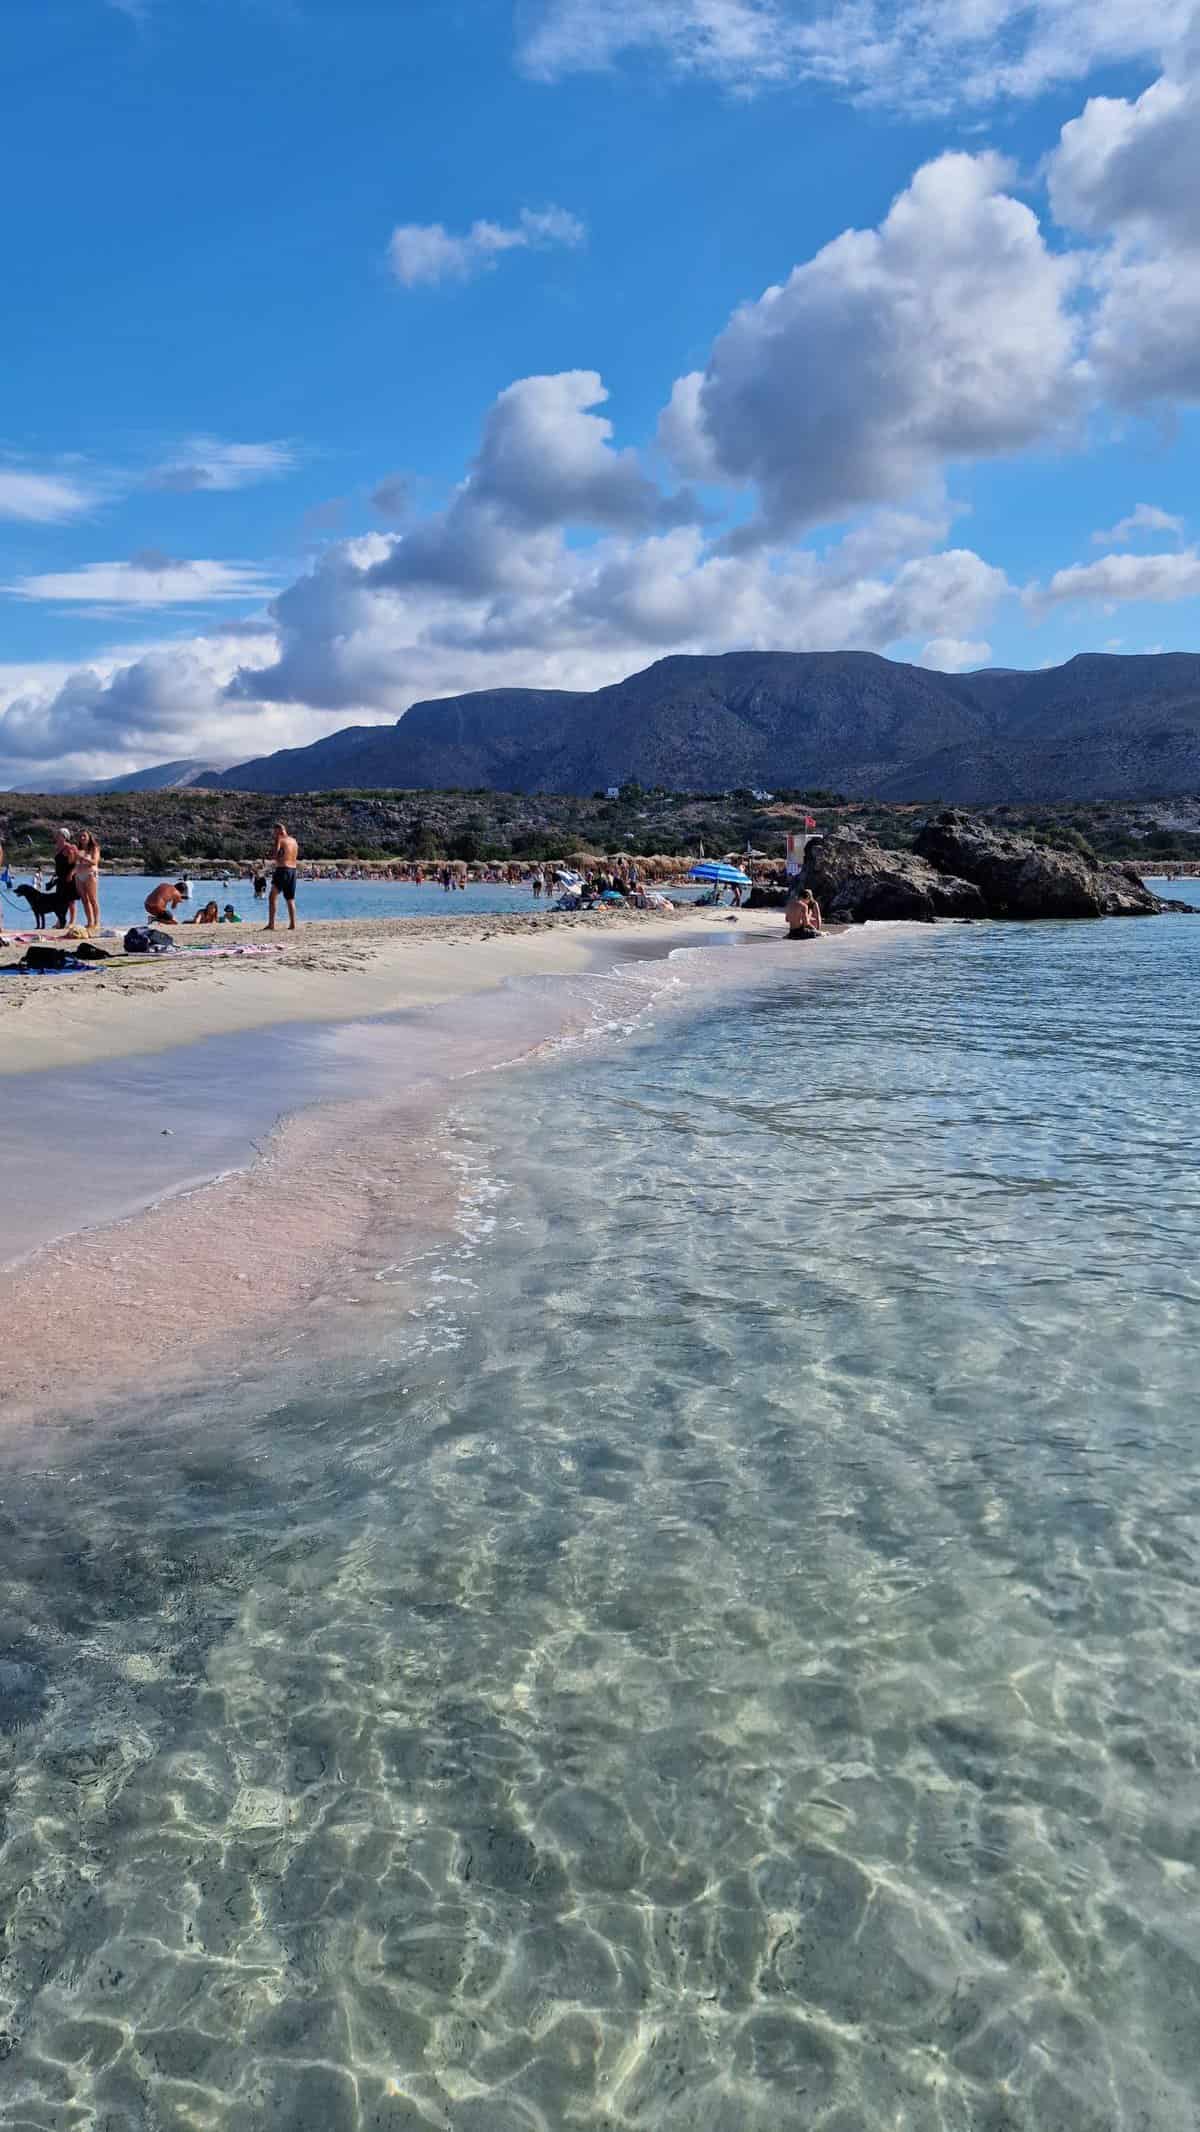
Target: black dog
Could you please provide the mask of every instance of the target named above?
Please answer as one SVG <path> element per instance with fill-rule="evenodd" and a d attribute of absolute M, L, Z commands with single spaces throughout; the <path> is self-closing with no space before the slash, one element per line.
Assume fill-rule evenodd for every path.
<path fill-rule="evenodd" d="M 59 929 L 65 928 L 69 909 L 72 901 L 77 900 L 70 892 L 64 893 L 58 885 L 53 891 L 42 891 L 28 884 L 15 887 L 14 894 L 18 897 L 24 899 L 35 916 L 37 930 L 44 930 L 47 915 L 55 915 Z"/>

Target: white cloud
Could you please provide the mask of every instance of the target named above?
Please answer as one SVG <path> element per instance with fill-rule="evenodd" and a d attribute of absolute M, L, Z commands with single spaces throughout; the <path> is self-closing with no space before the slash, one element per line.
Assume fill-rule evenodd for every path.
<path fill-rule="evenodd" d="M 645 474 L 636 451 L 614 447 L 612 422 L 594 411 L 609 397 L 597 372 L 575 371 L 522 379 L 500 394 L 486 417 L 480 451 L 448 508 L 416 523 L 401 539 L 387 544 L 369 573 L 372 586 L 422 584 L 474 596 L 517 592 L 540 581 L 567 525 L 623 530 L 647 530 L 697 516 L 696 505 L 687 495 L 666 497 Z"/>
<path fill-rule="evenodd" d="M 94 501 L 92 494 L 77 481 L 60 475 L 47 475 L 24 469 L 0 466 L 0 519 L 51 524 L 64 522 L 85 512 Z"/>
<path fill-rule="evenodd" d="M 114 650 L 91 665 L 64 673 L 58 664 L 21 670 L 7 687 L 0 673 L 0 783 L 45 776 L 47 790 L 63 779 L 105 777 L 132 766 L 187 755 L 231 759 L 261 731 L 277 733 L 272 745 L 284 745 L 291 736 L 282 718 L 275 722 L 268 712 L 260 720 L 222 715 L 222 690 L 247 650 L 241 633 Z"/>
<path fill-rule="evenodd" d="M 145 551 L 127 561 L 92 563 L 70 571 L 29 575 L 1 588 L 9 594 L 30 601 L 151 608 L 180 604 L 196 605 L 225 599 L 267 598 L 277 587 L 256 565 L 203 560 L 176 560 L 154 551 Z"/>
<path fill-rule="evenodd" d="M 283 441 L 255 443 L 224 442 L 215 438 L 200 436 L 187 440 L 176 456 L 153 469 L 149 477 L 149 486 L 170 491 L 235 491 L 288 473 L 298 463 L 295 447 Z"/>
<path fill-rule="evenodd" d="M 1157 80 L 1136 100 L 1103 97 L 1090 100 L 1079 118 L 1066 124 L 1047 168 L 1051 204 L 1060 223 L 1103 243 L 1090 262 L 1097 309 L 1091 326 L 1089 354 L 1100 388 L 1117 403 L 1135 407 L 1200 399 L 1200 144 L 1200 67 L 1194 50 L 1180 55 L 1178 72 Z"/>
<path fill-rule="evenodd" d="M 985 664 L 990 657 L 991 647 L 987 641 L 974 641 L 944 636 L 932 639 L 922 648 L 918 663 L 938 671 L 955 672 L 974 670 Z"/>
<path fill-rule="evenodd" d="M 659 439 L 685 473 L 757 487 L 762 510 L 758 533 L 772 536 L 877 502 L 904 501 L 939 478 L 945 463 L 1010 454 L 1066 433 L 1082 405 L 1076 322 L 1068 304 L 1079 270 L 1076 261 L 1049 252 L 1033 211 L 1003 189 L 1009 173 L 999 157 L 956 153 L 920 168 L 877 230 L 847 230 L 779 285 L 737 311 L 716 341 L 704 372 L 680 381 L 663 421 Z"/>
<path fill-rule="evenodd" d="M 467 280 L 493 267 L 503 254 L 516 250 L 544 249 L 560 246 L 574 248 L 584 244 L 587 232 L 582 220 L 562 208 L 551 207 L 541 211 L 522 210 L 516 224 L 506 226 L 487 220 L 478 220 L 462 235 L 451 234 L 442 223 L 400 225 L 394 230 L 388 248 L 389 266 L 394 276 L 405 288 L 438 284 L 447 280 Z"/>
<path fill-rule="evenodd" d="M 1170 513 L 1155 505 L 1138 503 L 1133 510 L 1110 528 L 1092 532 L 1092 542 L 1097 545 L 1123 545 L 1140 533 L 1167 533 L 1183 538 L 1186 523 L 1182 517 Z"/>
<path fill-rule="evenodd" d="M 681 73 L 700 73 L 742 93 L 780 82 L 814 80 L 868 101 L 949 108 L 1034 96 L 1053 85 L 1082 80 L 1100 66 L 1139 60 L 1162 61 L 1188 35 L 1193 0 L 1164 0 L 1153 10 L 1133 0 L 543 0 L 534 8 L 519 53 L 525 69 L 543 80 L 611 66 L 622 54 L 639 51 L 660 56 Z"/>
<path fill-rule="evenodd" d="M 1200 95 L 1194 80 L 1162 77 L 1135 100 L 1104 97 L 1090 99 L 1079 117 L 1065 124 L 1047 170 L 1054 215 L 1062 223 L 1093 236 L 1172 242 L 1192 250 L 1200 245 L 1196 202 L 1200 187 Z"/>
<path fill-rule="evenodd" d="M 1073 602 L 1093 602 L 1111 606 L 1133 602 L 1171 603 L 1200 596 L 1200 553 L 1193 549 L 1146 555 L 1112 554 L 1085 565 L 1075 565 L 1055 572 L 1045 587 L 1033 586 L 1026 597 L 1036 613 Z"/>

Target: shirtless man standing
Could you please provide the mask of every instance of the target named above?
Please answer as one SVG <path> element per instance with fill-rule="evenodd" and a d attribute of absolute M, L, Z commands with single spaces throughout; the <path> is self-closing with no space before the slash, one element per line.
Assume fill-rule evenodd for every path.
<path fill-rule="evenodd" d="M 299 855 L 297 839 L 289 834 L 284 824 L 278 822 L 274 828 L 274 842 L 270 861 L 272 869 L 266 930 L 274 930 L 278 898 L 282 893 L 288 912 L 290 930 L 296 929 L 295 897 L 296 893 L 296 869 Z"/>

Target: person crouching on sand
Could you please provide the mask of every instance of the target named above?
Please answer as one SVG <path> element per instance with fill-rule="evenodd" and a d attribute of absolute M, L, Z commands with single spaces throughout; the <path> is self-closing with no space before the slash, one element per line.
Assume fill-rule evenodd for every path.
<path fill-rule="evenodd" d="M 278 822 L 274 828 L 274 842 L 270 861 L 272 868 L 266 930 L 274 930 L 278 899 L 282 894 L 288 913 L 290 931 L 296 929 L 296 872 L 299 853 L 297 840 L 287 830 L 286 825 Z"/>
<path fill-rule="evenodd" d="M 172 925 L 176 923 L 174 912 L 178 905 L 188 900 L 187 884 L 183 882 L 160 884 L 146 897 L 144 907 L 148 916 L 160 923 Z"/>

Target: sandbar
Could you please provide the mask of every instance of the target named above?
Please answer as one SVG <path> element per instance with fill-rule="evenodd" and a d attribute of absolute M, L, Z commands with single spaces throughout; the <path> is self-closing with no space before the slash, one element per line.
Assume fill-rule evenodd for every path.
<path fill-rule="evenodd" d="M 633 911 L 316 921 L 290 934 L 243 927 L 179 927 L 179 954 L 103 964 L 78 975 L 0 978 L 0 1074 L 20 1074 L 162 1051 L 210 1037 L 295 1023 L 351 1020 L 428 1007 L 491 990 L 521 977 L 575 974 L 591 967 L 606 941 L 625 938 L 652 954 L 689 940 L 728 935 L 735 916 L 741 935 L 782 934 L 780 912 L 701 912 L 690 906 L 670 916 Z M 265 952 L 209 959 L 187 951 L 207 946 L 263 948 Z M 16 962 L 24 950 L 0 950 L 0 962 Z"/>

